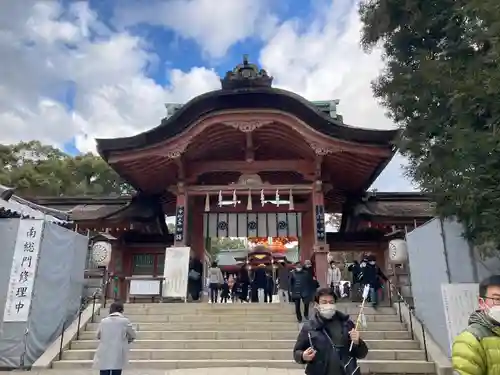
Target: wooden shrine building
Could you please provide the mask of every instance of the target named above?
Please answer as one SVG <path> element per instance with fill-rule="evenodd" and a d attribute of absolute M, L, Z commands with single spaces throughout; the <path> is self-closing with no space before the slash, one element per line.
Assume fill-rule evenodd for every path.
<path fill-rule="evenodd" d="M 125 138 L 97 140 L 98 151 L 104 160 L 139 192 L 133 197 L 107 198 L 58 198 L 36 199 L 38 204 L 60 209 L 67 208 L 78 228 L 112 232 L 115 239 L 110 270 L 125 277 L 137 272 L 132 257 L 146 255 L 151 257 L 149 272 L 159 274 L 166 247 L 174 245 L 189 246 L 201 257 L 205 250 L 208 237 L 265 237 L 290 236 L 299 238 L 301 259 L 314 259 L 319 282 L 325 283 L 328 251 L 354 249 L 358 246 L 378 254 L 383 261 L 387 246 L 386 234 L 405 225 L 417 225 L 433 216 L 428 199 L 420 194 L 366 193 L 368 189 L 396 152 L 394 142 L 399 133 L 395 130 L 362 129 L 345 124 L 335 108 L 339 101 L 311 102 L 294 93 L 272 87 L 273 78 L 246 58 L 221 80 L 221 89 L 202 94 L 183 105 L 167 105 L 169 113 L 159 125 L 143 133 Z M 324 213 L 342 214 L 340 230 L 330 239 L 325 230 Z M 176 233 L 169 233 L 164 220 L 165 216 L 176 216 Z M 366 231 L 373 233 L 368 237 L 362 237 Z"/>

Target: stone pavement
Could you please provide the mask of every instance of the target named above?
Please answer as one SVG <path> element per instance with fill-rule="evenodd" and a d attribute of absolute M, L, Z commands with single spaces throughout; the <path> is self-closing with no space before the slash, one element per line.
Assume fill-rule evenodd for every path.
<path fill-rule="evenodd" d="M 226 368 L 209 368 L 187 369 L 181 369 L 164 371 L 162 370 L 132 369 L 123 371 L 123 375 L 237 375 L 304 375 L 304 369 L 280 369 L 266 368 L 238 367 L 234 368 L 228 367 Z M 46 369 L 48 370 L 32 371 L 29 372 L 19 371 L 6 372 L 0 371 L 0 375 L 12 375 L 21 373 L 25 373 L 27 375 L 67 375 L 69 370 Z M 69 372 L 73 375 L 98 375 L 98 371 L 89 369 L 73 369 Z"/>

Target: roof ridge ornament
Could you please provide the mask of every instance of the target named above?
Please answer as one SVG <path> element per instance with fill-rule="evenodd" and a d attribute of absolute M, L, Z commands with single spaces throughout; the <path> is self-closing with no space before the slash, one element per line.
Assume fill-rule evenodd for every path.
<path fill-rule="evenodd" d="M 271 87 L 272 85 L 273 77 L 269 76 L 266 70 L 257 68 L 259 67 L 255 64 L 249 63 L 248 56 L 246 53 L 243 57 L 242 63 L 237 65 L 232 71 L 228 71 L 225 76 L 221 81 L 222 89 L 226 90 L 230 90 L 243 88 L 262 87 Z"/>

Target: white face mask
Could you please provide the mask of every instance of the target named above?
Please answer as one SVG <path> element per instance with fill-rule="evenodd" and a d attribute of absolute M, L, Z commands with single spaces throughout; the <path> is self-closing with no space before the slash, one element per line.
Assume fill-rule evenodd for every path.
<path fill-rule="evenodd" d="M 296 270 L 300 272 L 301 270 L 302 272 L 302 267 L 296 267 Z"/>
<path fill-rule="evenodd" d="M 486 310 L 488 316 L 493 320 L 498 323 L 500 323 L 500 305 L 495 305 L 493 306 L 488 308 L 487 311 Z"/>
<path fill-rule="evenodd" d="M 336 311 L 336 305 L 334 304 L 318 304 L 317 307 L 318 313 L 319 311 L 320 316 L 326 319 L 330 319 L 335 315 Z"/>

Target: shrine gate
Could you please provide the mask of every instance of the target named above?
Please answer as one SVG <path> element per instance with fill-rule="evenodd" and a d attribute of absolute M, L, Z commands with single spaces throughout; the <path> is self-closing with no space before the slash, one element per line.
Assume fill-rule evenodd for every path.
<path fill-rule="evenodd" d="M 157 127 L 132 137 L 97 140 L 98 151 L 114 170 L 139 191 L 134 202 L 146 202 L 157 218 L 142 222 L 131 215 L 126 221 L 135 229 L 141 228 L 142 233 L 160 233 L 162 240 L 134 245 L 133 251 L 161 257 L 165 250 L 166 226 L 161 221 L 161 215 L 176 215 L 175 245 L 190 246 L 201 258 L 208 237 L 254 237 L 293 236 L 299 238 L 301 259 L 314 259 L 320 283 L 325 283 L 328 250 L 325 229 L 325 213 L 343 214 L 339 233 L 354 227 L 352 217 L 356 204 L 360 202 L 367 190 L 392 157 L 396 149 L 393 143 L 398 131 L 363 129 L 346 125 L 337 110 L 338 101 L 310 102 L 294 93 L 272 87 L 273 78 L 246 58 L 221 80 L 221 89 L 203 94 L 182 105 L 168 104 L 168 114 Z M 133 252 L 123 246 L 113 257 L 129 265 L 128 254 Z"/>

